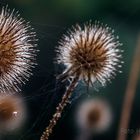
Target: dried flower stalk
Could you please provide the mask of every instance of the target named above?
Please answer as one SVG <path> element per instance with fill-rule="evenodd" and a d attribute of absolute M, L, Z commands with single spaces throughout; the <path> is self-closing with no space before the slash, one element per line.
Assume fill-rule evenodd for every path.
<path fill-rule="evenodd" d="M 140 69 L 140 61 L 139 63 L 140 57 L 140 34 L 138 38 L 138 42 L 135 52 L 134 57 L 133 59 L 130 73 L 127 86 L 125 95 L 124 99 L 122 112 L 121 117 L 119 129 L 118 134 L 118 140 L 126 140 L 127 136 L 127 131 L 129 124 L 130 117 L 132 108 L 133 102 L 135 95 L 136 86 L 137 86 L 138 77 Z"/>
<path fill-rule="evenodd" d="M 50 123 L 49 125 L 43 133 L 43 135 L 42 135 L 40 140 L 48 140 L 51 133 L 52 133 L 53 127 L 54 127 L 61 116 L 62 112 L 64 108 L 67 104 L 69 100 L 69 99 L 71 96 L 72 92 L 74 89 L 78 81 L 79 77 L 77 75 L 77 77 L 73 79 L 73 80 L 67 89 L 66 92 L 62 98 L 62 101 L 61 101 L 56 109 L 55 115 L 54 113 L 52 120 L 51 118 Z"/>
<path fill-rule="evenodd" d="M 84 25 L 84 29 L 78 25 L 68 32 L 68 35 L 64 35 L 57 50 L 58 55 L 57 59 L 57 63 L 65 65 L 65 70 L 60 76 L 60 78 L 65 80 L 68 79 L 73 79 L 73 80 L 70 85 L 66 90 L 61 102 L 56 109 L 56 112 L 51 120 L 49 125 L 44 132 L 41 138 L 41 140 L 48 140 L 53 128 L 56 124 L 58 120 L 61 116 L 61 114 L 69 99 L 78 81 L 80 80 L 84 81 L 87 85 L 88 86 L 92 86 L 96 83 L 100 83 L 103 87 L 104 85 L 105 87 L 106 81 L 110 81 L 116 74 L 116 71 L 118 71 L 118 67 L 121 67 L 120 63 L 122 62 L 120 60 L 121 54 L 120 55 L 121 50 L 117 48 L 121 45 L 116 37 L 114 37 L 113 32 L 106 24 L 104 28 L 104 26 L 97 23 L 93 26 L 90 21 L 90 23 Z"/>

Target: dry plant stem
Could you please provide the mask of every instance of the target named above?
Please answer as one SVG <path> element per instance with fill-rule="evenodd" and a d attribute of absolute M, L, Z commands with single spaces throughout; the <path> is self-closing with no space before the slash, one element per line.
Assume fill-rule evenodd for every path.
<path fill-rule="evenodd" d="M 123 106 L 121 117 L 119 129 L 118 134 L 118 140 L 126 140 L 127 136 L 127 131 L 129 124 L 129 123 L 131 112 L 132 107 L 134 98 L 135 96 L 135 92 L 137 84 L 138 78 L 140 67 L 140 60 L 139 62 L 140 58 L 140 35 L 139 35 L 137 47 L 136 48 L 135 53 L 132 64 L 130 73 L 128 81 L 128 84 L 126 90 Z"/>
<path fill-rule="evenodd" d="M 71 96 L 72 92 L 76 86 L 79 78 L 79 76 L 77 75 L 70 84 L 65 93 L 64 96 L 63 96 L 61 101 L 56 109 L 56 110 L 55 114 L 54 114 L 52 119 L 51 119 L 49 124 L 45 131 L 43 133 L 40 139 L 41 140 L 48 140 L 50 135 L 51 134 L 53 129 L 57 122 L 61 117 L 62 111 L 63 113 L 64 108 L 67 104 L 69 100 L 69 99 Z"/>

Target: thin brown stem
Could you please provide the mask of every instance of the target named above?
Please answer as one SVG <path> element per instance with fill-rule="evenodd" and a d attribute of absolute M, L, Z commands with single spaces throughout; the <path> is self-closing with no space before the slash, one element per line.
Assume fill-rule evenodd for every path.
<path fill-rule="evenodd" d="M 139 62 L 140 58 L 140 37 L 139 35 L 138 42 L 135 52 L 132 64 L 130 73 L 127 86 L 125 95 L 124 100 L 122 112 L 121 117 L 119 129 L 118 134 L 118 140 L 126 140 L 127 136 L 127 132 L 129 124 L 129 123 L 131 112 L 132 107 L 134 98 L 135 96 L 135 92 L 137 84 L 138 78 L 140 67 L 140 60 Z"/>
<path fill-rule="evenodd" d="M 47 126 L 40 139 L 41 140 L 48 140 L 50 135 L 51 134 L 53 129 L 57 122 L 61 117 L 62 111 L 63 113 L 64 108 L 67 104 L 69 100 L 70 96 L 71 98 L 72 92 L 76 86 L 79 78 L 79 75 L 77 75 L 70 84 L 65 93 L 64 96 L 63 96 L 61 101 L 56 109 L 56 111 L 49 123 L 48 128 Z"/>

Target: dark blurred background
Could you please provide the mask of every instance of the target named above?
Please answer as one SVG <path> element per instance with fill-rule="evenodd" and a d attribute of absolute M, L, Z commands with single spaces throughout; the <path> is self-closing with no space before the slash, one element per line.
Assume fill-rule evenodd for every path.
<path fill-rule="evenodd" d="M 112 140 L 116 139 L 118 129 L 121 110 L 129 73 L 134 52 L 136 46 L 140 28 L 140 0 L 0 0 L 0 9 L 8 4 L 9 8 L 11 9 L 15 8 L 21 15 L 26 21 L 30 21 L 30 23 L 36 32 L 38 40 L 38 48 L 40 51 L 38 54 L 37 61 L 38 65 L 33 71 L 34 75 L 30 79 L 30 80 L 22 89 L 22 95 L 24 100 L 27 107 L 28 113 L 27 120 L 24 126 L 20 130 L 13 133 L 5 134 L 0 138 L 3 140 L 39 140 L 42 132 L 45 128 L 49 122 L 49 120 L 54 112 L 56 106 L 60 100 L 64 92 L 65 88 L 64 84 L 58 83 L 55 79 L 56 75 L 62 72 L 62 68 L 56 64 L 54 64 L 55 56 L 55 48 L 58 44 L 58 42 L 61 37 L 67 30 L 69 28 L 77 23 L 81 24 L 86 22 L 90 20 L 94 21 L 97 20 L 106 24 L 114 29 L 116 35 L 119 35 L 120 40 L 123 44 L 122 49 L 124 50 L 123 57 L 124 64 L 122 68 L 123 74 L 117 74 L 116 78 L 112 80 L 112 83 L 103 88 L 99 88 L 99 91 L 92 89 L 88 93 L 90 97 L 88 97 L 85 87 L 78 86 L 74 93 L 71 104 L 67 106 L 63 114 L 63 116 L 55 128 L 53 133 L 50 139 L 55 140 L 73 140 L 77 137 L 78 131 L 75 121 L 74 117 L 76 108 L 80 101 L 86 98 L 92 98 L 97 97 L 106 99 L 109 103 L 112 109 L 113 115 L 113 122 L 109 129 L 104 133 L 97 135 L 92 138 L 95 140 Z M 129 127 L 135 130 L 140 128 L 140 102 L 139 104 L 140 96 L 139 92 L 140 90 L 140 82 L 138 82 L 135 99 L 131 115 L 131 119 Z M 132 139 L 135 134 L 130 132 L 128 135 L 128 139 Z"/>

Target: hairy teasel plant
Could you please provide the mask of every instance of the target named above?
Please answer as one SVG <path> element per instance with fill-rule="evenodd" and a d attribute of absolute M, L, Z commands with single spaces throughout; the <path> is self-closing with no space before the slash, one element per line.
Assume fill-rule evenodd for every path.
<path fill-rule="evenodd" d="M 122 50 L 118 48 L 121 44 L 118 40 L 118 38 L 113 35 L 113 30 L 106 25 L 100 24 L 99 22 L 95 22 L 95 25 L 90 22 L 84 25 L 84 27 L 77 25 L 70 30 L 68 31 L 67 35 L 64 35 L 61 40 L 59 44 L 59 47 L 56 49 L 57 53 L 57 62 L 58 64 L 62 64 L 65 66 L 65 70 L 62 74 L 57 77 L 63 80 L 67 79 L 71 80 L 69 85 L 66 89 L 66 91 L 63 96 L 61 101 L 56 109 L 56 111 L 48 126 L 42 135 L 40 139 L 43 140 L 48 140 L 51 133 L 52 133 L 53 127 L 54 127 L 61 116 L 62 112 L 64 108 L 67 104 L 72 93 L 78 82 L 79 81 L 83 81 L 87 84 L 88 88 L 89 86 L 93 86 L 97 82 L 101 84 L 103 86 L 105 86 L 107 81 L 109 81 L 115 76 L 117 71 L 121 72 L 117 69 L 122 66 L 121 65 L 122 61 L 120 61 L 121 55 Z"/>
<path fill-rule="evenodd" d="M 25 83 L 26 79 L 27 81 L 29 77 L 32 73 L 30 69 L 36 65 L 35 61 L 36 51 L 36 43 L 35 45 L 36 40 L 35 38 L 36 34 L 35 33 L 29 24 L 30 23 L 26 23 L 24 19 L 20 17 L 19 13 L 14 10 L 11 11 L 8 7 L 8 6 L 2 8 L 2 10 L 0 14 L 0 93 L 4 93 L 8 91 L 19 91 L 20 89 L 20 85 Z"/>

